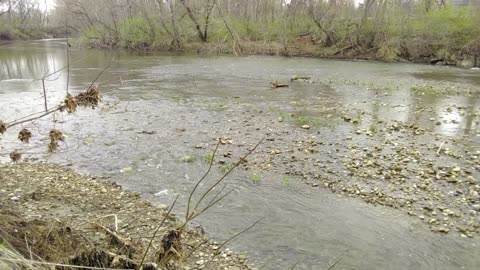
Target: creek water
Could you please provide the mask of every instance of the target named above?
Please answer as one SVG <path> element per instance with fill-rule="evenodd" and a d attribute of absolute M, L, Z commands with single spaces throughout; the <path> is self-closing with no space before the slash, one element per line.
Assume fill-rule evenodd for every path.
<path fill-rule="evenodd" d="M 181 217 L 190 191 L 209 166 L 199 155 L 194 162 L 185 163 L 179 160 L 198 146 L 208 153 L 216 143 L 213 139 L 230 131 L 235 124 L 240 131 L 246 114 L 259 126 L 254 131 L 237 139 L 239 152 L 245 151 L 267 133 L 276 131 L 266 126 L 276 109 L 315 115 L 334 104 L 358 104 L 373 117 L 362 124 L 368 127 L 373 119 L 415 120 L 443 136 L 460 136 L 478 146 L 478 116 L 474 112 L 453 116 L 455 121 L 438 126 L 428 118 L 445 114 L 445 105 L 450 104 L 480 108 L 480 71 L 436 66 L 257 56 L 242 57 L 197 55 L 166 53 L 145 53 L 91 49 L 72 49 L 70 58 L 69 91 L 73 93 L 83 90 L 113 58 L 112 65 L 100 79 L 105 105 L 95 111 L 87 109 L 71 115 L 56 114 L 29 126 L 45 136 L 52 127 L 65 130 L 69 140 L 60 153 L 51 155 L 45 153 L 45 139 L 33 139 L 29 146 L 20 146 L 14 141 L 16 134 L 4 136 L 0 159 L 7 160 L 6 151 L 19 147 L 30 157 L 64 164 L 69 163 L 83 173 L 111 177 L 126 189 L 137 191 L 154 203 L 170 204 L 178 193 L 179 201 L 174 211 Z M 414 218 L 390 208 L 370 205 L 356 199 L 337 196 L 325 189 L 309 187 L 294 177 L 265 172 L 259 184 L 250 181 L 242 171 L 235 171 L 226 181 L 234 190 L 228 197 L 196 220 L 194 225 L 200 224 L 209 236 L 219 241 L 225 240 L 261 218 L 258 224 L 227 245 L 232 249 L 246 253 L 257 266 L 268 263 L 264 269 L 288 269 L 300 259 L 296 269 L 327 269 L 336 262 L 335 269 L 480 269 L 480 243 L 477 238 L 463 239 L 457 236 L 435 234 Z M 67 64 L 64 39 L 35 41 L 0 43 L 0 120 L 7 122 L 43 109 L 43 102 L 41 77 L 61 69 Z M 68 73 L 64 70 L 45 79 L 48 105 L 57 104 L 65 97 Z M 288 90 L 277 91 L 269 88 L 269 81 L 288 81 L 293 74 L 305 74 L 317 79 L 344 81 L 346 86 L 333 87 L 323 83 L 292 84 Z M 411 95 L 408 85 L 427 83 L 469 91 L 471 95 Z M 340 124 L 329 130 L 327 141 L 333 141 L 345 132 L 345 127 Z M 215 169 L 200 190 L 223 174 Z M 427 105 L 434 109 L 423 117 L 413 113 Z M 361 87 L 352 82 L 376 82 Z M 361 102 L 369 99 L 377 99 L 375 104 Z M 391 91 L 390 95 L 378 96 L 385 91 Z M 393 113 L 392 106 L 399 108 Z"/>

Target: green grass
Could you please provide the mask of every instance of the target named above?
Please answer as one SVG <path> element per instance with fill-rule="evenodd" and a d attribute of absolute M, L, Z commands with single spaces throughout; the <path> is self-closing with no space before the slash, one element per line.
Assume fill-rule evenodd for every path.
<path fill-rule="evenodd" d="M 252 183 L 256 184 L 260 183 L 262 179 L 260 175 L 256 173 L 254 173 L 249 175 L 248 176 L 248 177 Z"/>
<path fill-rule="evenodd" d="M 214 159 L 214 157 L 212 153 L 207 153 L 203 156 L 203 160 L 204 160 L 209 163 L 213 163 Z"/>
<path fill-rule="evenodd" d="M 189 151 L 189 153 L 185 156 L 180 159 L 183 162 L 188 163 L 192 163 L 196 161 L 197 159 L 196 155 L 192 152 L 194 151 Z"/>
<path fill-rule="evenodd" d="M 235 164 L 233 163 L 228 162 L 226 163 L 221 166 L 220 165 L 220 170 L 225 173 L 226 172 L 227 172 L 234 168 Z"/>
<path fill-rule="evenodd" d="M 331 116 L 333 115 L 312 116 L 302 115 L 298 115 L 293 117 L 295 121 L 295 123 L 299 126 L 307 125 L 313 127 L 327 127 L 334 126 L 337 122 L 338 121 Z"/>
<path fill-rule="evenodd" d="M 212 111 L 220 111 L 228 109 L 230 107 L 226 104 L 221 102 L 219 103 L 213 103 L 208 105 L 207 110 Z"/>
<path fill-rule="evenodd" d="M 424 85 L 416 85 L 410 88 L 411 92 L 416 95 L 439 95 L 443 93 L 442 89 L 437 88 L 431 85 L 426 84 Z"/>

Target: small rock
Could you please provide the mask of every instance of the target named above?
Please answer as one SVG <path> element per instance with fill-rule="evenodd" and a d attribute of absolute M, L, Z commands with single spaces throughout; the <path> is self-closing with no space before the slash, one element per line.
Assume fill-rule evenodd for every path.
<path fill-rule="evenodd" d="M 156 206 L 158 207 L 157 208 L 164 210 L 168 209 L 168 206 L 164 204 L 160 204 Z"/>
<path fill-rule="evenodd" d="M 434 224 L 438 223 L 438 220 L 433 218 L 429 220 L 428 223 L 430 224 Z"/>
<path fill-rule="evenodd" d="M 205 262 L 205 260 L 199 260 L 195 263 L 198 265 L 203 265 Z"/>
<path fill-rule="evenodd" d="M 304 129 L 309 129 L 312 127 L 308 125 L 302 125 L 301 128 Z"/>
<path fill-rule="evenodd" d="M 443 233 L 447 233 L 451 230 L 449 228 L 442 226 L 438 228 L 438 231 Z"/>
<path fill-rule="evenodd" d="M 457 224 L 456 227 L 459 231 L 465 233 L 467 230 L 467 228 L 463 226 Z"/>
<path fill-rule="evenodd" d="M 447 180 L 448 183 L 458 183 L 458 179 L 452 176 L 453 177 L 449 177 Z"/>

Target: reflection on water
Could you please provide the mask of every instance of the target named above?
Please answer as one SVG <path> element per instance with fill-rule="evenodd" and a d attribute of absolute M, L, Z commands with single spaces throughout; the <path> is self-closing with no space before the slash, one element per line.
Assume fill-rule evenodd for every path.
<path fill-rule="evenodd" d="M 81 111 L 72 116 L 63 116 L 53 125 L 49 120 L 36 126 L 40 134 L 46 135 L 52 126 L 68 130 L 70 136 L 80 138 L 81 147 L 72 152 L 45 157 L 50 160 L 73 162 L 84 172 L 111 175 L 125 187 L 142 192 L 147 198 L 165 203 L 172 199 L 172 194 L 161 197 L 153 195 L 165 189 L 180 193 L 179 207 L 205 167 L 202 162 L 187 166 L 178 162 L 178 157 L 194 145 L 209 142 L 208 138 L 218 136 L 228 128 L 222 124 L 237 120 L 220 113 L 213 120 L 211 112 L 200 107 L 206 102 L 228 100 L 259 110 L 278 108 L 315 115 L 329 113 L 342 105 L 352 117 L 362 115 L 361 127 L 366 128 L 380 120 L 414 122 L 445 136 L 470 135 L 474 137 L 478 135 L 480 99 L 477 92 L 471 96 L 448 96 L 412 95 L 409 85 L 446 79 L 479 90 L 480 72 L 433 66 L 321 60 L 315 59 L 267 57 L 232 57 L 226 56 L 206 57 L 160 53 L 147 55 L 99 50 L 73 50 L 69 90 L 76 92 L 84 89 L 115 56 L 114 64 L 100 80 L 105 99 L 122 101 L 111 111 Z M 239 188 L 208 215 L 198 220 L 214 238 L 224 239 L 248 226 L 260 217 L 265 218 L 257 227 L 232 244 L 238 250 L 246 250 L 258 262 L 273 260 L 268 269 L 287 269 L 298 259 L 303 258 L 298 269 L 326 269 L 342 256 L 342 262 L 334 269 L 478 269 L 480 248 L 476 240 L 463 240 L 450 236 L 434 235 L 414 223 L 414 219 L 389 209 L 375 207 L 353 200 L 338 197 L 325 191 L 312 190 L 292 180 L 289 186 L 282 185 L 278 175 L 265 175 L 260 184 L 252 184 L 239 173 L 232 176 L 230 184 Z M 0 45 L 0 118 L 9 121 L 28 112 L 42 110 L 42 88 L 37 79 L 49 71 L 64 67 L 66 61 L 64 40 L 7 43 Z M 392 91 L 365 88 L 358 85 L 291 83 L 289 89 L 269 89 L 269 81 L 287 82 L 293 74 L 308 75 L 319 80 L 332 77 L 381 83 L 398 83 L 399 88 Z M 64 72 L 46 83 L 49 105 L 59 101 L 65 96 L 67 76 Z M 158 133 L 148 138 L 137 134 L 137 130 L 154 130 Z M 176 128 L 186 128 L 191 134 L 179 140 Z M 130 175 L 119 171 L 128 165 L 134 169 Z M 33 147 L 45 147 L 40 140 L 32 140 Z M 341 131 L 341 127 L 332 130 L 334 139 Z"/>
<path fill-rule="evenodd" d="M 54 71 L 63 68 L 66 64 L 65 58 L 66 51 L 58 50 L 61 46 L 60 41 L 39 41 L 35 42 L 30 42 L 22 44 L 14 43 L 4 43 L 0 48 L 0 56 L 1 62 L 0 69 L 3 79 L 39 79 L 45 75 Z"/>

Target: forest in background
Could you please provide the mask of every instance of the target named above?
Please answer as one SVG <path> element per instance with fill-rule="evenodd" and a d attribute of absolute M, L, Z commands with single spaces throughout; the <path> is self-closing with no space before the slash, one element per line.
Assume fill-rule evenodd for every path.
<path fill-rule="evenodd" d="M 446 0 L 366 0 L 362 3 L 352 0 L 160 0 L 57 0 L 54 8 L 47 13 L 38 7 L 43 0 L 0 0 L 0 37 L 12 39 L 43 36 L 64 36 L 66 27 L 71 35 L 78 37 L 77 44 L 87 47 L 124 48 L 135 50 L 167 50 L 225 54 L 255 54 L 373 59 L 391 62 L 408 61 L 468 66 L 480 66 L 480 5 L 473 0 L 471 5 L 460 6 Z"/>

